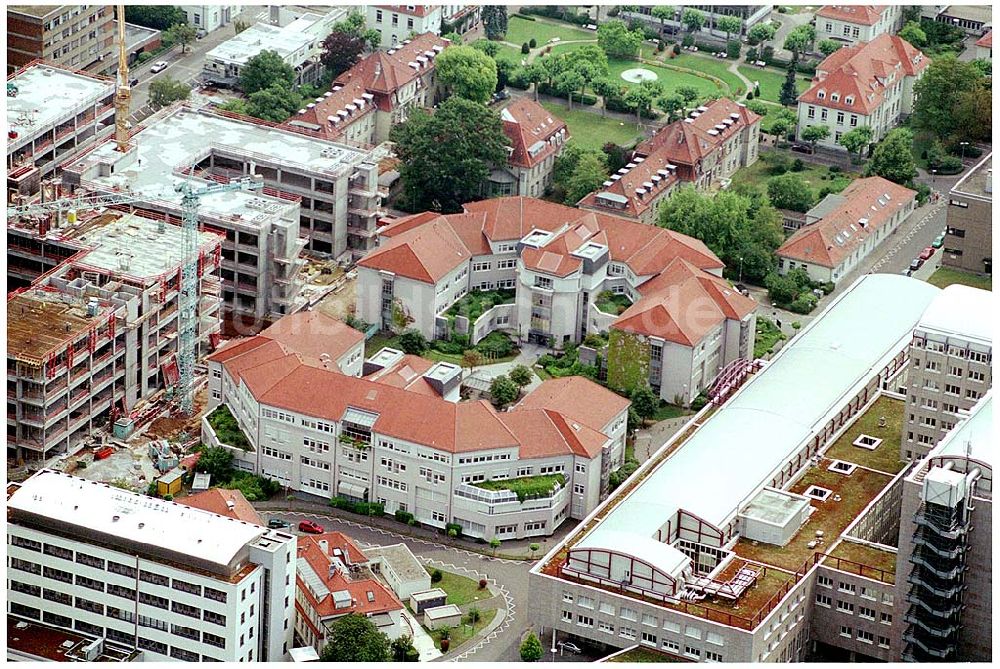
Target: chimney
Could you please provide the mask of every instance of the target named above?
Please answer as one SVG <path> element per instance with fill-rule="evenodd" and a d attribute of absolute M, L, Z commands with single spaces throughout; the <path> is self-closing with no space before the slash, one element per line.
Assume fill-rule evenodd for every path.
<path fill-rule="evenodd" d="M 324 539 L 325 540 L 320 540 L 317 542 L 319 546 L 324 554 L 324 555 L 328 555 L 328 542 Z"/>
<path fill-rule="evenodd" d="M 275 26 L 279 26 L 280 22 L 280 5 L 271 5 L 269 8 L 269 22 Z"/>

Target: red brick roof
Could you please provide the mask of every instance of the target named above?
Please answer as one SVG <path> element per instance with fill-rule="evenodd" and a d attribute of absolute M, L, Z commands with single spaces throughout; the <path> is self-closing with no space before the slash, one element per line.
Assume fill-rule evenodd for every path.
<path fill-rule="evenodd" d="M 884 11 L 890 6 L 884 5 L 826 5 L 816 12 L 816 16 L 861 25 L 871 26 L 877 24 Z"/>
<path fill-rule="evenodd" d="M 371 251 L 359 262 L 359 266 L 386 271 L 405 277 L 428 283 L 435 283 L 471 258 L 471 253 L 443 215 L 426 223 L 389 237 L 377 248 Z"/>
<path fill-rule="evenodd" d="M 992 48 L 992 36 L 993 32 L 991 29 L 987 34 L 982 37 L 976 42 L 976 46 L 987 48 Z"/>
<path fill-rule="evenodd" d="M 676 164 L 693 165 L 724 145 L 734 135 L 746 128 L 760 122 L 762 118 L 744 105 L 725 98 L 720 98 L 700 107 L 687 117 L 663 127 L 652 136 L 637 146 L 635 154 L 649 158 L 654 155 L 661 156 Z M 727 125 L 722 129 L 717 129 L 718 125 Z"/>
<path fill-rule="evenodd" d="M 586 378 L 577 376 L 547 379 L 521 401 L 515 409 L 550 409 L 562 414 L 567 418 L 600 432 L 617 416 L 629 407 L 630 401 Z"/>
<path fill-rule="evenodd" d="M 545 457 L 561 454 L 574 454 L 592 459 L 598 456 L 609 438 L 597 430 L 567 418 L 559 412 L 549 409 L 519 408 L 502 415 L 504 423 L 518 439 L 522 445 L 518 455 L 522 459 Z"/>
<path fill-rule="evenodd" d="M 915 198 L 916 192 L 880 177 L 870 177 L 852 182 L 841 194 L 828 196 L 841 201 L 839 205 L 819 221 L 804 226 L 796 231 L 776 252 L 778 256 L 834 269 L 872 234 L 886 224 L 897 211 Z M 861 220 L 867 221 L 862 226 Z"/>
<path fill-rule="evenodd" d="M 245 497 L 241 491 L 215 488 L 175 499 L 176 503 L 207 511 L 230 518 L 258 525 L 264 525 L 263 521 L 253 506 Z"/>
<path fill-rule="evenodd" d="M 282 318 L 261 332 L 260 336 L 275 340 L 305 357 L 320 360 L 321 356 L 328 355 L 334 364 L 339 358 L 363 342 L 364 334 L 341 321 L 318 311 L 301 311 Z"/>
<path fill-rule="evenodd" d="M 798 98 L 799 102 L 870 116 L 881 104 L 887 88 L 906 76 L 916 76 L 926 68 L 930 61 L 924 54 L 904 40 L 895 35 L 881 34 L 872 41 L 842 48 L 834 52 L 818 66 L 812 86 Z"/>
<path fill-rule="evenodd" d="M 554 116 L 538 103 L 529 98 L 523 97 L 515 100 L 500 112 L 503 123 L 504 134 L 511 140 L 512 152 L 508 162 L 512 165 L 527 168 L 533 167 L 555 153 L 570 138 L 565 122 Z M 541 143 L 541 148 L 532 154 L 531 149 Z"/>

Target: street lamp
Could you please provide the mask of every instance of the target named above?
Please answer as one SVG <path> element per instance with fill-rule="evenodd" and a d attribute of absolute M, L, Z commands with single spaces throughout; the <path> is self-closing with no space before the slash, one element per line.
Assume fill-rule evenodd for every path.
<path fill-rule="evenodd" d="M 742 269 L 743 259 L 744 258 L 740 257 L 738 258 L 739 262 L 739 277 L 738 282 L 742 284 Z"/>
<path fill-rule="evenodd" d="M 962 141 L 964 142 L 960 142 L 961 150 L 961 159 L 964 166 L 964 157 L 965 147 L 969 145 L 969 141 Z"/>
<path fill-rule="evenodd" d="M 933 169 L 931 170 L 932 176 L 932 184 L 936 186 L 936 179 L 937 169 Z"/>

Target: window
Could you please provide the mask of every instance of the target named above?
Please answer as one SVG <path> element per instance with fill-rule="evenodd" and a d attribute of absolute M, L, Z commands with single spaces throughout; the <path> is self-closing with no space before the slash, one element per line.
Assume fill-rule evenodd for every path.
<path fill-rule="evenodd" d="M 148 605 L 167 610 L 169 609 L 169 600 L 165 598 L 149 594 L 144 592 L 139 592 L 139 602 Z"/>
<path fill-rule="evenodd" d="M 708 662 L 723 662 L 723 658 L 721 654 L 717 652 L 711 651 L 705 651 L 705 660 Z"/>
<path fill-rule="evenodd" d="M 889 637 L 879 635 L 877 639 L 878 646 L 884 648 L 890 648 L 890 641 Z"/>
<path fill-rule="evenodd" d="M 882 624 L 891 625 L 892 623 L 892 614 L 885 612 L 881 613 L 880 621 Z"/>
<path fill-rule="evenodd" d="M 569 603 L 573 603 L 574 599 L 573 595 L 571 593 L 563 591 L 563 601 Z"/>
<path fill-rule="evenodd" d="M 564 622 L 568 622 L 572 623 L 573 619 L 573 613 L 570 611 L 563 610 L 565 611 L 562 611 L 562 619 Z"/>
<path fill-rule="evenodd" d="M 690 646 L 685 646 L 684 655 L 694 658 L 700 658 L 701 654 L 701 650 L 697 648 Z"/>
<path fill-rule="evenodd" d="M 43 571 L 45 577 L 67 583 L 73 583 L 73 574 L 70 572 L 45 566 Z"/>
<path fill-rule="evenodd" d="M 227 595 L 226 593 L 207 586 L 204 589 L 204 596 L 209 599 L 220 602 L 226 603 L 227 599 Z"/>
<path fill-rule="evenodd" d="M 15 535 L 11 537 L 10 542 L 13 545 L 33 551 L 38 552 L 42 552 L 42 544 L 43 543 Z"/>
<path fill-rule="evenodd" d="M 675 641 L 667 639 L 662 639 L 662 649 L 672 652 L 679 652 L 679 643 Z"/>
<path fill-rule="evenodd" d="M 577 494 L 583 494 L 585 489 L 583 485 L 579 484 L 574 484 L 574 493 Z"/>
<path fill-rule="evenodd" d="M 534 282 L 534 286 L 539 288 L 548 289 L 552 289 L 553 285 L 553 279 L 546 277 L 536 276 Z"/>
<path fill-rule="evenodd" d="M 383 20 L 383 15 L 382 10 L 376 10 L 376 20 L 375 18 L 376 23 L 381 23 Z"/>
<path fill-rule="evenodd" d="M 857 632 L 857 639 L 865 643 L 872 644 L 874 641 L 874 635 L 870 632 L 863 630 L 859 629 Z"/>
<path fill-rule="evenodd" d="M 73 551 L 53 544 L 45 544 L 43 552 L 47 555 L 49 555 L 70 561 L 73 561 Z"/>
<path fill-rule="evenodd" d="M 577 625 L 584 627 L 594 627 L 594 620 L 592 617 L 583 615 L 578 615 L 577 620 Z"/>
<path fill-rule="evenodd" d="M 473 272 L 480 272 L 489 271 L 491 268 L 491 262 L 478 262 L 473 264 L 472 268 Z"/>
<path fill-rule="evenodd" d="M 620 636 L 627 639 L 635 640 L 636 636 L 636 630 L 633 628 L 622 626 L 620 629 Z"/>
<path fill-rule="evenodd" d="M 686 626 L 685 631 L 685 636 L 695 639 L 701 639 L 701 629 L 689 626 Z"/>
<path fill-rule="evenodd" d="M 598 621 L 598 630 L 604 633 L 610 634 L 614 634 L 614 625 L 602 621 Z"/>
<path fill-rule="evenodd" d="M 817 584 L 823 587 L 829 588 L 833 588 L 833 579 L 827 576 L 821 575 L 817 575 Z"/>
<path fill-rule="evenodd" d="M 226 624 L 226 615 L 216 613 L 211 611 L 205 610 L 203 613 L 203 620 L 224 627 Z"/>
<path fill-rule="evenodd" d="M 647 614 L 642 614 L 642 624 L 648 626 L 657 626 L 658 622 L 657 618 L 651 615 Z"/>
<path fill-rule="evenodd" d="M 638 621 L 638 615 L 637 611 L 627 607 L 620 607 L 620 617 L 625 620 L 634 621 Z"/>
<path fill-rule="evenodd" d="M 589 609 L 594 609 L 595 600 L 590 597 L 581 595 L 578 599 L 577 604 L 581 607 Z"/>
<path fill-rule="evenodd" d="M 832 607 L 832 598 L 829 596 L 821 593 L 817 593 L 816 600 L 817 604 L 828 608 Z"/>
<path fill-rule="evenodd" d="M 610 604 L 602 601 L 599 605 L 599 612 L 606 615 L 615 616 L 615 607 Z"/>
<path fill-rule="evenodd" d="M 642 632 L 641 637 L 641 642 L 647 645 L 651 646 L 656 647 L 657 642 L 657 638 L 654 634 L 647 632 Z"/>
<path fill-rule="evenodd" d="M 856 589 L 855 585 L 850 583 L 840 582 L 839 585 L 839 591 L 852 594 L 856 594 Z"/>
<path fill-rule="evenodd" d="M 807 117 L 810 119 L 815 119 L 815 107 L 811 106 L 810 105 L 807 109 Z"/>
<path fill-rule="evenodd" d="M 851 627 L 842 625 L 840 629 L 840 636 L 849 638 L 853 638 L 853 631 Z"/>
<path fill-rule="evenodd" d="M 135 600 L 135 590 L 114 584 L 108 584 L 107 589 L 107 593 L 124 599 L 131 600 Z"/>
<path fill-rule="evenodd" d="M 11 568 L 31 573 L 37 575 L 41 573 L 41 565 L 28 561 L 17 558 L 11 558 L 10 563 Z"/>
<path fill-rule="evenodd" d="M 164 575 L 153 572 L 149 572 L 144 570 L 140 572 L 140 580 L 145 582 L 166 587 L 169 587 L 169 583 L 170 579 Z"/>
<path fill-rule="evenodd" d="M 841 600 L 837 600 L 837 611 L 853 614 L 854 612 L 854 603 L 848 602 Z"/>
<path fill-rule="evenodd" d="M 861 618 L 871 620 L 875 620 L 875 610 L 869 607 L 863 606 L 859 606 L 858 611 L 858 616 Z"/>

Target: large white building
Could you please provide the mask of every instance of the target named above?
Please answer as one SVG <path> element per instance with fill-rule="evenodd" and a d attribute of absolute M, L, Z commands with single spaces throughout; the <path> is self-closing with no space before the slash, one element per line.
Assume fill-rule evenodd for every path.
<path fill-rule="evenodd" d="M 415 35 L 423 34 L 429 32 L 439 36 L 443 12 L 446 6 L 438 5 L 367 5 L 366 10 L 366 27 L 376 29 L 381 36 L 381 47 L 385 49 L 393 48 Z"/>
<path fill-rule="evenodd" d="M 903 5 L 825 5 L 815 13 L 816 43 L 828 39 L 850 45 L 860 42 L 869 42 L 882 34 L 894 34 L 901 27 Z"/>
<path fill-rule="evenodd" d="M 841 136 L 857 127 L 869 126 L 873 133 L 872 142 L 878 142 L 903 119 L 912 113 L 914 101 L 914 85 L 922 76 L 930 61 L 923 53 L 898 36 L 883 33 L 871 41 L 841 48 L 819 63 L 811 87 L 798 98 L 798 113 L 797 136 L 801 140 L 803 130 L 810 125 L 826 125 L 830 130 L 829 136 L 817 143 L 823 147 L 845 150 L 838 142 Z"/>
<path fill-rule="evenodd" d="M 182 5 L 177 6 L 186 14 L 188 24 L 204 31 L 211 32 L 232 22 L 239 14 L 243 7 L 239 5 Z"/>
<path fill-rule="evenodd" d="M 288 660 L 295 622 L 296 537 L 290 534 L 46 469 L 20 484 L 10 484 L 7 494 L 8 613 L 15 617 L 68 630 L 117 646 L 142 650 L 144 660 L 256 662 Z"/>

